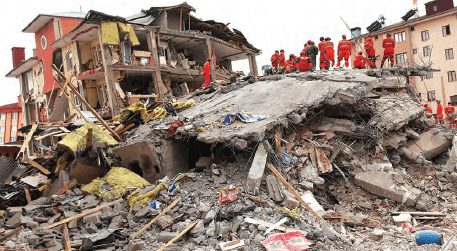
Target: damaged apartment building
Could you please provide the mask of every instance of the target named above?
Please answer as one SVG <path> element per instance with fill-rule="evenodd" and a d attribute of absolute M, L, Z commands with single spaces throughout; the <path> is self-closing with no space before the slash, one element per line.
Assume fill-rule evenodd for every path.
<path fill-rule="evenodd" d="M 212 59 L 211 75 L 213 81 L 221 81 L 228 82 L 233 75 L 231 62 L 237 60 L 249 60 L 251 75 L 257 75 L 256 55 L 261 52 L 249 43 L 241 32 L 235 29 L 231 30 L 224 24 L 213 21 L 203 21 L 190 14 L 196 10 L 191 6 L 184 3 L 179 5 L 167 7 L 153 7 L 129 18 L 108 15 L 97 11 L 90 11 L 79 25 L 52 45 L 57 50 L 61 51 L 62 59 L 61 70 L 68 76 L 72 76 L 72 84 L 78 87 L 80 92 L 90 105 L 105 117 L 119 114 L 126 106 L 141 99 L 154 98 L 162 100 L 171 95 L 177 97 L 199 88 L 203 82 L 201 71 L 203 65 L 208 58 Z"/>

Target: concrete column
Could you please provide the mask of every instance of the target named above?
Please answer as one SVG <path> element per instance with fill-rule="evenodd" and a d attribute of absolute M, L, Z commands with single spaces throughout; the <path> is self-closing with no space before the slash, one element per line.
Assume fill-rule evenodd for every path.
<path fill-rule="evenodd" d="M 119 110 L 117 106 L 117 102 L 115 100 L 116 94 L 115 96 L 114 80 L 112 67 L 112 60 L 111 55 L 109 52 L 109 48 L 103 44 L 101 30 L 101 26 L 99 26 L 99 39 L 101 50 L 103 64 L 105 80 L 105 83 L 107 87 L 108 104 L 109 104 L 112 116 L 119 114 Z"/>
<path fill-rule="evenodd" d="M 165 87 L 165 90 L 161 75 L 159 58 L 158 53 L 158 49 L 156 37 L 156 29 L 151 27 L 150 26 L 148 34 L 149 32 L 149 34 L 147 42 L 148 42 L 148 46 L 151 52 L 152 67 L 153 66 L 154 67 L 154 71 L 152 75 L 154 84 L 154 88 L 157 95 L 158 95 L 159 99 L 161 99 L 163 95 L 167 92 Z"/>
<path fill-rule="evenodd" d="M 249 65 L 250 71 L 252 76 L 258 76 L 258 69 L 256 59 L 256 57 L 254 53 L 249 53 L 248 56 Z"/>
<path fill-rule="evenodd" d="M 211 41 L 209 36 L 205 36 L 206 50 L 206 52 L 205 57 L 206 55 L 205 61 L 205 63 L 208 58 L 211 58 L 211 77 L 212 81 L 215 81 L 216 79 L 215 70 L 216 62 L 213 61 L 212 46 Z"/>

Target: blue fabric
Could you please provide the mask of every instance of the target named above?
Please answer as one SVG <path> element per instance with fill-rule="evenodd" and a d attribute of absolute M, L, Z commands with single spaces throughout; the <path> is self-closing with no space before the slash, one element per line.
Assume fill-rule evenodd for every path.
<path fill-rule="evenodd" d="M 264 115 L 249 115 L 242 112 L 235 113 L 237 114 L 231 113 L 227 114 L 224 119 L 223 124 L 227 126 L 233 123 L 235 123 L 234 122 L 236 118 L 243 122 L 244 123 L 251 123 L 259 121 L 266 119 L 266 116 Z"/>

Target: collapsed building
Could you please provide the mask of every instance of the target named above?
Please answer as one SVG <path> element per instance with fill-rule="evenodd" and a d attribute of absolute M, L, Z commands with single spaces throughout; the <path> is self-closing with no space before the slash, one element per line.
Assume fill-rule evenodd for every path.
<path fill-rule="evenodd" d="M 422 74 L 431 68 L 397 68 L 361 71 L 357 70 L 302 73 L 283 76 L 241 77 L 234 83 L 221 83 L 177 97 L 168 107 L 164 104 L 136 109 L 137 104 L 122 112 L 117 121 L 140 115 L 142 123 L 127 130 L 116 131 L 123 140 L 118 140 L 110 130 L 120 125 L 110 121 L 107 129 L 89 122 L 62 124 L 54 135 L 63 134 L 63 139 L 57 143 L 52 156 L 26 160 L 27 165 L 11 169 L 11 176 L 4 179 L 8 189 L 2 190 L 2 204 L 7 216 L 1 223 L 6 230 L 0 234 L 7 248 L 90 249 L 166 250 L 174 247 L 186 250 L 251 250 L 256 249 L 277 250 L 278 245 L 287 250 L 292 250 L 284 240 L 294 238 L 297 250 L 312 248 L 322 250 L 366 250 L 374 247 L 407 250 L 415 249 L 421 242 L 414 240 L 412 232 L 417 231 L 416 240 L 422 230 L 436 230 L 442 236 L 431 248 L 456 245 L 452 235 L 456 226 L 456 143 L 454 130 L 437 124 L 426 116 L 408 79 L 411 75 Z M 25 138 L 39 139 L 53 133 L 32 127 Z M 71 81 L 60 72 L 62 83 Z"/>

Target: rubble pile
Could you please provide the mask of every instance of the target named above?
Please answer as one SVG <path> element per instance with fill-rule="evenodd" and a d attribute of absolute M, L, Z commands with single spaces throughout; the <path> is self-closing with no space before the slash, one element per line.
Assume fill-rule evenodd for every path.
<path fill-rule="evenodd" d="M 125 121 L 134 114 L 142 119 L 125 132 L 125 142 L 118 142 L 106 131 L 90 123 L 71 130 L 59 143 L 55 155 L 41 162 L 28 161 L 36 170 L 36 163 L 50 173 L 41 175 L 52 182 L 42 187 L 45 182 L 33 180 L 26 183 L 10 182 L 20 198 L 26 196 L 25 190 L 33 190 L 34 194 L 25 204 L 4 206 L 0 235 L 5 249 L 92 250 L 334 250 L 452 250 L 456 248 L 455 238 L 457 202 L 455 191 L 457 180 L 457 142 L 454 131 L 426 117 L 408 81 L 408 76 L 425 70 L 397 68 L 393 70 L 343 71 L 306 73 L 262 77 L 192 93 L 170 103 L 176 111 L 165 106 L 147 107 L 142 115 L 131 109 L 120 120 Z M 22 174 L 22 179 L 36 175 Z"/>

